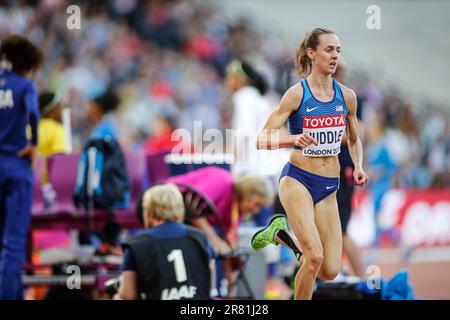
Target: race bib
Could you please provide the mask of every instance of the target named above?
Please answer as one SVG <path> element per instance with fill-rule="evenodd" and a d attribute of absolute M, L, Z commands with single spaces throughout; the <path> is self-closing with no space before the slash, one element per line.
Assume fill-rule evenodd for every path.
<path fill-rule="evenodd" d="M 303 149 L 303 155 L 312 157 L 335 156 L 340 153 L 340 148 L 346 125 L 346 122 L 344 114 L 328 116 L 305 116 L 303 119 L 303 133 L 307 133 L 317 140 L 318 144 L 317 146 L 313 144 L 309 145 L 308 147 Z"/>

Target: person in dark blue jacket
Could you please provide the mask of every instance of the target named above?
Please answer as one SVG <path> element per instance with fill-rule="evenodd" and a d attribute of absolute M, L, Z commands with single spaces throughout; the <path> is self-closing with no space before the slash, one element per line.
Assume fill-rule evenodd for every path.
<path fill-rule="evenodd" d="M 43 55 L 40 49 L 24 37 L 20 35 L 9 35 L 1 42 L 0 49 L 0 299 L 23 299 L 23 290 L 21 280 L 21 270 L 25 257 L 25 246 L 31 214 L 31 209 L 33 182 L 32 164 L 36 153 L 38 120 L 39 120 L 38 101 L 36 89 L 31 78 L 43 61 Z M 31 130 L 27 131 L 28 124 Z"/>

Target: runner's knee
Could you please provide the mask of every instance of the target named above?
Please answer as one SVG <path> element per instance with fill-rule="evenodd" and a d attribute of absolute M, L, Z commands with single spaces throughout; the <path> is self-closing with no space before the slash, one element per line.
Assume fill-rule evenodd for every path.
<path fill-rule="evenodd" d="M 310 272 L 316 274 L 318 273 L 321 267 L 324 258 L 322 252 L 318 252 L 308 256 L 305 256 L 304 260 L 303 267 Z"/>
<path fill-rule="evenodd" d="M 339 265 L 337 264 L 333 264 L 323 263 L 318 275 L 319 278 L 323 280 L 331 280 L 335 279 L 339 272 Z"/>

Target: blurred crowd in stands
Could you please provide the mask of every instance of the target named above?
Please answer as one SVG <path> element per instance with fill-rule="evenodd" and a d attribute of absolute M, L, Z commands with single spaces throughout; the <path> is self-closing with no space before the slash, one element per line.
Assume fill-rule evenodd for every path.
<path fill-rule="evenodd" d="M 80 150 L 89 135 L 87 116 L 88 102 L 111 88 L 120 96 L 120 103 L 114 115 L 119 131 L 119 138 L 124 148 L 144 148 L 149 153 L 172 145 L 169 137 L 175 128 L 193 129 L 194 120 L 202 121 L 203 130 L 217 128 L 223 131 L 230 126 L 232 115 L 230 96 L 224 85 L 225 70 L 228 63 L 236 58 L 248 61 L 267 78 L 270 89 L 266 95 L 274 108 L 288 84 L 294 53 L 288 46 L 264 30 L 256 30 L 248 19 L 229 21 L 215 8 L 206 1 L 184 0 L 146 0 L 78 1 L 81 11 L 81 30 L 70 30 L 66 27 L 68 0 L 45 0 L 41 1 L 0 1 L 0 40 L 10 33 L 26 34 L 43 48 L 46 60 L 45 66 L 36 79 L 39 90 L 51 89 L 61 93 L 72 110 L 73 150 Z M 450 187 L 450 123 L 447 110 L 430 102 L 411 101 L 394 90 L 384 91 L 376 82 L 376 75 L 359 73 L 355 70 L 348 70 L 346 84 L 356 91 L 362 111 L 363 126 L 367 163 L 376 163 L 380 143 L 385 145 L 387 161 L 394 164 L 393 185 L 404 188 Z M 369 166 L 368 174 L 376 180 L 383 173 Z M 299 40 L 304 33 L 299 31 Z"/>

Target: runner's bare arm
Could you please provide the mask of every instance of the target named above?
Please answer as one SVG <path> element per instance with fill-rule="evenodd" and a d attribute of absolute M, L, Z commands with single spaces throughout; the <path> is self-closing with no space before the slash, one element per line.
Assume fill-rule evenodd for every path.
<path fill-rule="evenodd" d="M 303 93 L 303 88 L 298 84 L 288 89 L 282 98 L 280 103 L 276 110 L 273 111 L 266 122 L 261 132 L 257 138 L 257 149 L 266 149 L 270 150 L 288 147 L 295 145 L 302 147 L 306 147 L 312 143 L 317 144 L 317 141 L 308 134 L 292 135 L 287 135 L 281 136 L 280 129 L 288 119 L 291 113 L 297 109 L 300 103 Z"/>
<path fill-rule="evenodd" d="M 368 179 L 367 175 L 362 168 L 363 164 L 363 149 L 361 141 L 359 136 L 357 116 L 356 117 L 357 105 L 357 101 L 355 92 L 349 88 L 343 87 L 343 92 L 347 107 L 348 112 L 347 119 L 347 123 L 346 132 L 348 139 L 348 143 L 349 151 L 350 155 L 355 167 L 354 174 L 354 180 L 357 186 L 362 186 L 367 183 Z"/>

